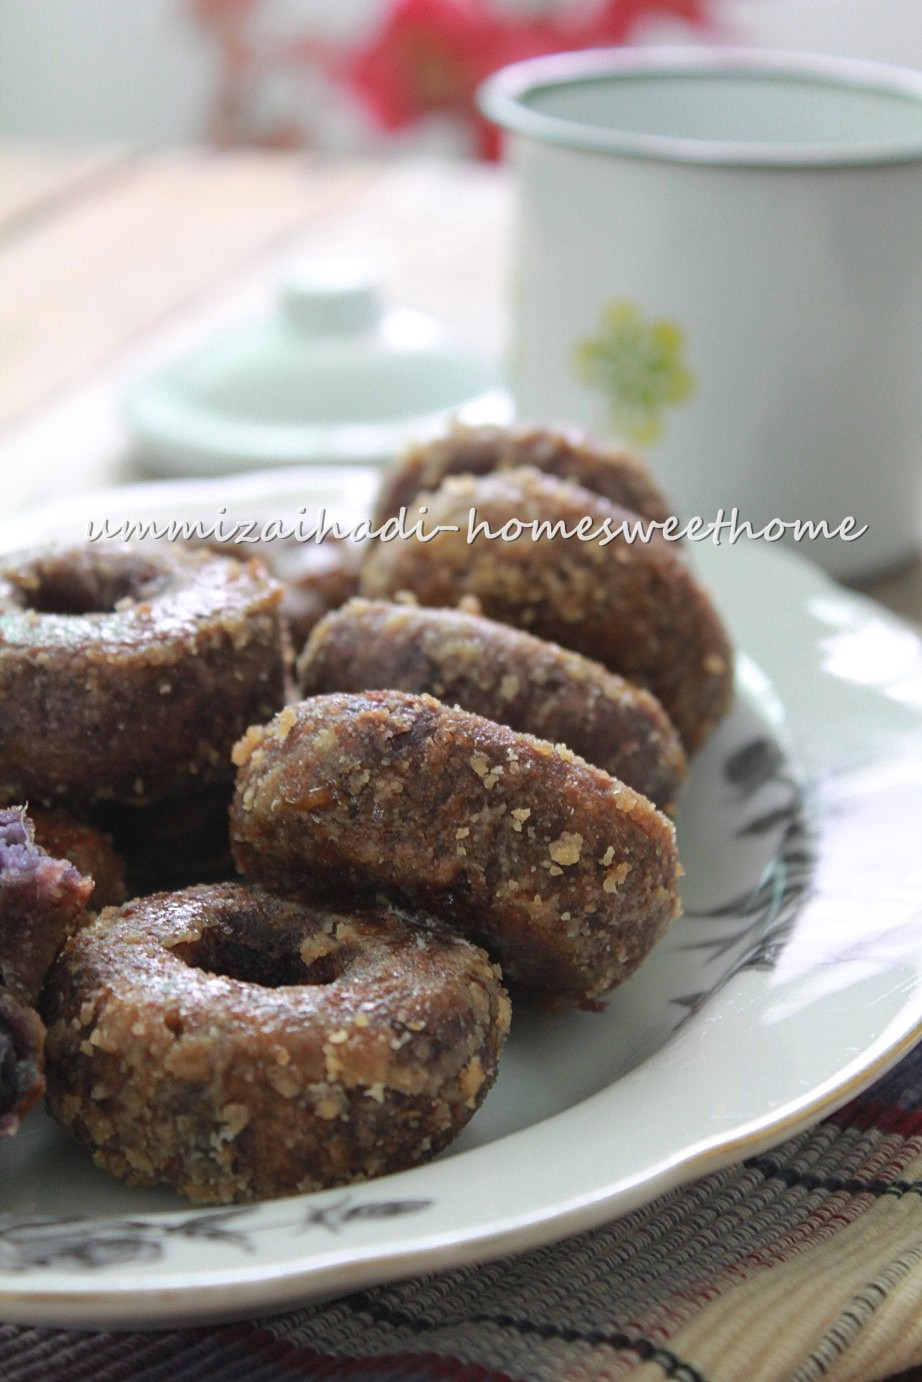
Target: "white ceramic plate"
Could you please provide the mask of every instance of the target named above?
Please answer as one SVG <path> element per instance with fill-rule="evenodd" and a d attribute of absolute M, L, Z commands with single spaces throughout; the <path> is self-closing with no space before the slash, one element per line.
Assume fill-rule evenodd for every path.
<path fill-rule="evenodd" d="M 922 875 L 918 847 L 922 822 L 922 647 L 910 629 L 868 602 L 844 593 L 799 559 L 755 544 L 695 551 L 741 649 L 738 706 L 697 760 L 678 821 L 686 914 L 603 1015 L 548 1017 L 518 1011 L 497 1086 L 460 1140 L 431 1165 L 353 1188 L 222 1210 L 193 1210 L 166 1192 L 133 1191 L 107 1179 L 37 1111 L 21 1135 L 0 1147 L 0 1318 L 54 1325 L 151 1325 L 255 1314 L 389 1279 L 534 1247 L 634 1208 L 670 1187 L 776 1143 L 851 1098 L 906 1050 L 922 1031 Z M 348 527 L 369 502 L 375 474 L 352 470 L 125 489 L 39 510 L 0 527 L 0 550 L 39 539 L 83 535 L 88 518 L 205 516 L 306 516 L 322 504 Z"/>

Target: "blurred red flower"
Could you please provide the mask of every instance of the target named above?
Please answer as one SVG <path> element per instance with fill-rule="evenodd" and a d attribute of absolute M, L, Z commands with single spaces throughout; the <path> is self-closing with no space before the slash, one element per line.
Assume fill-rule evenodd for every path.
<path fill-rule="evenodd" d="M 498 133 L 478 114 L 474 99 L 477 87 L 490 73 L 509 63 L 547 53 L 618 44 L 628 41 L 642 20 L 676 18 L 699 28 L 709 27 L 708 0 L 604 0 L 589 9 L 535 16 L 504 14 L 485 0 L 391 0 L 383 21 L 371 38 L 345 55 L 338 70 L 382 128 L 394 131 L 437 111 L 459 117 L 472 133 L 477 153 L 486 158 L 498 156 Z"/>
<path fill-rule="evenodd" d="M 275 113 L 268 125 L 258 113 L 260 94 L 277 74 L 311 70 L 347 88 L 383 131 L 404 128 L 434 114 L 446 115 L 469 133 L 474 152 L 489 159 L 499 156 L 499 134 L 478 113 L 474 96 L 479 85 L 489 74 L 512 62 L 548 53 L 621 44 L 630 41 L 643 21 L 672 18 L 702 30 L 715 27 L 707 11 L 713 0 L 587 0 L 574 4 L 560 3 L 539 13 L 514 13 L 506 0 L 386 0 L 383 17 L 369 37 L 346 43 L 331 43 L 312 30 L 277 41 L 258 39 L 259 16 L 272 0 L 185 0 L 188 10 L 218 49 L 218 78 L 210 121 L 212 138 L 217 144 L 255 143 L 288 148 L 310 139 L 310 115 L 305 125 L 303 112 Z"/>

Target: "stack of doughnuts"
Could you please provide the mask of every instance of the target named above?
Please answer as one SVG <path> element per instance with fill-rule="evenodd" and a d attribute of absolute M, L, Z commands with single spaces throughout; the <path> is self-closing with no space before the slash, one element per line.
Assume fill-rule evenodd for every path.
<path fill-rule="evenodd" d="M 633 542 L 617 534 L 610 542 L 560 535 L 532 540 L 527 531 L 509 541 L 491 534 L 519 531 L 519 525 L 563 524 L 570 533 L 588 516 L 588 532 L 616 533 L 636 517 L 593 492 L 526 467 L 477 476 L 463 475 L 446 479 L 435 492 L 421 495 L 430 527 L 441 529 L 431 541 L 382 543 L 368 554 L 360 574 L 360 594 L 381 600 L 409 591 L 423 606 L 453 606 L 463 599 L 475 600 L 484 615 L 560 644 L 603 665 L 652 692 L 662 704 L 689 754 L 698 750 L 727 709 L 731 687 L 731 655 L 726 633 L 711 603 L 676 546 L 654 531 L 648 541 Z M 489 526 L 470 538 L 477 523 Z"/>
<path fill-rule="evenodd" d="M 576 429 L 456 425 L 445 437 L 410 449 L 384 477 L 373 520 L 376 527 L 403 514 L 408 531 L 422 522 L 426 540 L 372 542 L 358 562 L 353 551 L 343 553 L 336 609 L 355 596 L 379 602 L 411 599 L 419 605 L 444 610 L 462 607 L 576 653 L 658 698 L 688 755 L 698 751 L 727 710 L 732 696 L 733 662 L 729 638 L 706 592 L 695 581 L 681 546 L 661 533 L 671 508 L 641 459 L 624 448 L 598 443 Z M 301 689 L 339 689 L 315 666 L 323 660 L 309 641 L 300 661 Z M 332 607 L 324 605 L 325 585 L 312 586 L 309 574 L 303 584 L 311 593 L 316 626 Z M 400 687 L 439 693 L 424 675 L 411 685 L 412 675 L 402 668 Z M 374 676 L 372 652 L 365 650 L 363 674 Z M 583 520 L 585 531 L 602 537 L 570 536 Z M 533 541 L 530 525 L 544 525 L 543 534 Z"/>
<path fill-rule="evenodd" d="M 243 873 L 305 895 L 384 895 L 441 917 L 495 954 L 511 987 L 545 1006 L 594 1006 L 635 969 L 678 911 L 676 851 L 670 821 L 687 763 L 729 707 L 733 656 L 724 627 L 680 552 L 659 534 L 637 544 L 620 532 L 638 517 L 665 519 L 669 507 L 640 461 L 621 449 L 599 447 L 573 431 L 458 427 L 442 440 L 412 449 L 385 479 L 374 519 L 380 524 L 413 506 L 430 530 L 425 541 L 379 541 L 365 556 L 357 574 L 360 595 L 318 621 L 296 663 L 303 703 L 285 708 L 267 728 L 255 728 L 235 752 L 240 771 L 230 819 L 235 858 Z M 594 543 L 569 536 L 585 518 L 609 540 Z M 530 524 L 547 525 L 551 535 L 536 541 L 520 535 Z M 511 523 L 518 540 L 495 538 Z"/>
<path fill-rule="evenodd" d="M 219 792 L 224 818 L 233 775 L 230 746 L 252 720 L 270 714 L 281 701 L 285 668 L 278 606 L 282 591 L 261 568 L 206 554 L 92 545 L 35 551 L 6 559 L 0 572 L 0 768 L 0 838 L 0 1133 L 11 1134 L 44 1087 L 44 1030 L 36 1009 L 47 971 L 61 942 L 97 910 L 125 899 L 125 863 L 90 817 L 107 808 L 116 824 L 157 811 L 172 815 L 177 801 L 208 799 L 207 792 Z"/>
<path fill-rule="evenodd" d="M 628 453 L 552 428 L 462 429 L 409 452 L 383 481 L 376 519 L 415 509 L 441 530 L 432 541 L 379 541 L 304 579 L 295 695 L 286 662 L 291 594 L 261 565 L 202 550 L 80 549 L 26 555 L 0 572 L 0 694 L 11 711 L 0 728 L 0 798 L 134 821 L 161 820 L 145 866 L 128 870 L 132 900 L 94 912 L 86 897 L 51 966 L 40 1000 L 50 1112 L 112 1173 L 136 1184 L 170 1184 L 197 1203 L 228 1203 L 338 1185 L 414 1165 L 443 1149 L 478 1108 L 495 1079 L 514 998 L 548 1009 L 596 1008 L 635 971 L 680 911 L 674 814 L 688 762 L 729 706 L 733 657 L 721 622 L 678 551 L 664 540 L 589 542 L 562 533 L 583 516 L 604 528 L 638 516 L 662 521 L 669 507 L 642 463 Z M 241 880 L 210 881 L 200 837 L 179 888 L 157 882 L 158 852 L 182 853 L 187 803 L 211 799 Z M 549 536 L 512 541 L 488 535 L 510 524 L 549 523 Z M 470 537 L 471 510 L 490 530 Z"/>
<path fill-rule="evenodd" d="M 509 1003 L 496 966 L 481 949 L 428 920 L 383 903 L 320 908 L 244 883 L 214 883 L 153 892 L 116 907 L 124 890 L 108 839 L 100 838 L 90 877 L 60 855 L 77 853 L 87 834 L 65 811 L 101 816 L 139 849 L 129 859 L 131 883 L 157 876 L 162 851 L 191 855 L 182 838 L 206 797 L 219 804 L 228 856 L 227 800 L 235 772 L 230 749 L 251 724 L 263 722 L 284 703 L 288 680 L 280 585 L 259 565 L 209 551 L 87 548 L 33 552 L 7 561 L 0 590 L 0 689 L 11 711 L 0 728 L 0 789 L 6 799 L 49 804 L 39 815 L 52 853 L 37 844 L 34 820 L 17 804 L 0 847 L 0 1132 L 13 1134 L 45 1086 L 51 1114 L 90 1148 L 97 1163 L 134 1183 L 167 1183 L 199 1203 L 223 1203 L 320 1188 L 403 1168 L 436 1154 L 467 1123 L 493 1082 L 509 1022 Z"/>

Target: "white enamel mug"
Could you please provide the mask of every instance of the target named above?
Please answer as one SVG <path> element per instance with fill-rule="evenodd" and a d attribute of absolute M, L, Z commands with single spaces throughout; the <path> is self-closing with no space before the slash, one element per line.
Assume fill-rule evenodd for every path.
<path fill-rule="evenodd" d="M 620 436 L 646 455 L 683 517 L 725 522 L 716 541 L 753 531 L 769 542 L 782 535 L 836 576 L 857 579 L 878 574 L 912 557 L 922 529 L 922 74 L 878 64 L 805 55 L 713 49 L 614 49 L 540 58 L 505 68 L 479 93 L 484 114 L 507 131 L 519 187 L 510 373 L 517 413 L 527 419 L 578 423 L 603 436 Z"/>

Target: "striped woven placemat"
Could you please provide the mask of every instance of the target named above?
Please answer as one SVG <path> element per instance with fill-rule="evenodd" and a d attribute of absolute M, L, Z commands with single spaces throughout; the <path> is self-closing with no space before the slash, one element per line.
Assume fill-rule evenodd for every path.
<path fill-rule="evenodd" d="M 665 1376 L 683 1382 L 872 1382 L 922 1364 L 922 1044 L 883 1079 L 836 1114 L 773 1150 L 681 1188 L 606 1226 L 520 1256 L 373 1289 L 274 1317 L 206 1328 L 136 1333 L 89 1333 L 0 1325 L 0 1378 L 5 1382 L 271 1382 L 294 1378 L 395 1382 L 622 1382 L 660 1382 Z"/>

